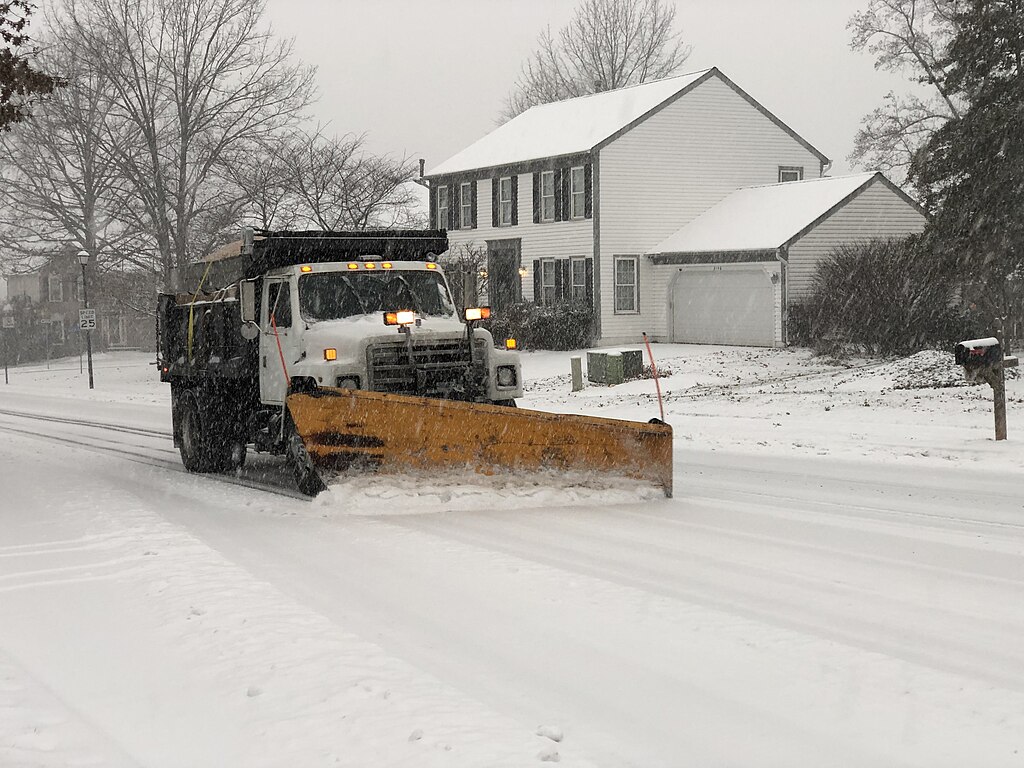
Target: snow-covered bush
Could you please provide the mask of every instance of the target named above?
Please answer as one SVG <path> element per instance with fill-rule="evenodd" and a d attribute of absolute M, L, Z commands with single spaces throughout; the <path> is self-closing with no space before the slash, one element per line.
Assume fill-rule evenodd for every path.
<path fill-rule="evenodd" d="M 959 340 L 971 336 L 970 320 L 958 305 L 958 282 L 945 262 L 926 248 L 920 238 L 913 236 L 896 240 L 877 240 L 840 246 L 818 265 L 810 299 L 790 309 L 789 329 L 791 343 L 811 347 L 821 354 L 842 355 L 851 351 L 878 354 L 910 354 L 923 349 L 936 348 L 949 349 Z"/>
<path fill-rule="evenodd" d="M 525 302 L 513 304 L 496 313 L 486 325 L 500 346 L 503 339 L 511 337 L 516 338 L 521 348 L 529 349 L 569 350 L 586 348 L 592 344 L 592 330 L 593 310 L 587 303 L 576 301 L 565 301 L 546 306 Z"/>

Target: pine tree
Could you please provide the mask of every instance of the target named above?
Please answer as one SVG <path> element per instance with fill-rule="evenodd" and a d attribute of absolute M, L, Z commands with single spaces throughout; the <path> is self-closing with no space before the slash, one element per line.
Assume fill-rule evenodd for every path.
<path fill-rule="evenodd" d="M 971 295 L 995 317 L 1004 317 L 1014 298 L 1012 286 L 1020 284 L 1010 278 L 1024 263 L 1024 60 L 1024 0 L 973 0 L 956 19 L 957 33 L 948 50 L 947 85 L 966 100 L 970 107 L 937 131 L 914 160 L 912 176 L 926 208 L 934 216 L 928 232 L 933 245 L 952 261 L 966 283 L 978 289 Z"/>
<path fill-rule="evenodd" d="M 27 55 L 21 51 L 29 40 L 26 30 L 29 18 L 34 7 L 28 0 L 0 0 L 0 40 L 5 45 L 0 51 L 0 131 L 8 129 L 10 124 L 18 122 L 28 116 L 28 108 L 34 98 L 51 92 L 58 83 L 54 78 L 30 66 Z"/>

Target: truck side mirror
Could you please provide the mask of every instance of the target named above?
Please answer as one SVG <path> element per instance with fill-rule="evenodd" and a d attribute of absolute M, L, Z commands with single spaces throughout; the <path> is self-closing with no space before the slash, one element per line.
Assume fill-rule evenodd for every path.
<path fill-rule="evenodd" d="M 255 282 L 244 280 L 239 283 L 240 312 L 242 323 L 241 333 L 243 337 L 250 340 L 258 337 L 259 329 L 256 320 L 256 299 Z"/>

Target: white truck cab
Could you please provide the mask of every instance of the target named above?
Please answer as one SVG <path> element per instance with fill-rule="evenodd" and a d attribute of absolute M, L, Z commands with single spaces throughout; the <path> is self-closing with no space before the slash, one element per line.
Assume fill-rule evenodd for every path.
<path fill-rule="evenodd" d="M 491 333 L 465 320 L 456 310 L 442 269 L 432 261 L 390 261 L 369 257 L 351 261 L 296 264 L 277 268 L 242 284 L 242 319 L 259 338 L 259 399 L 266 405 L 281 404 L 298 381 L 319 387 L 337 387 L 511 405 L 522 395 L 521 367 L 518 352 L 496 348 Z M 384 314 L 400 312 L 405 323 L 388 325 Z"/>

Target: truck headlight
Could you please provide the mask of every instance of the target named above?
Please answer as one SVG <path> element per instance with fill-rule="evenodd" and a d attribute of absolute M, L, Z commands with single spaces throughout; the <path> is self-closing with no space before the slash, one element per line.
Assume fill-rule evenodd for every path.
<path fill-rule="evenodd" d="M 337 377 L 336 384 L 337 388 L 356 390 L 360 388 L 360 380 L 359 376 L 349 375 L 347 376 Z"/>
<path fill-rule="evenodd" d="M 496 369 L 496 377 L 498 386 L 508 388 L 515 386 L 517 382 L 516 370 L 514 366 L 498 366 Z"/>

